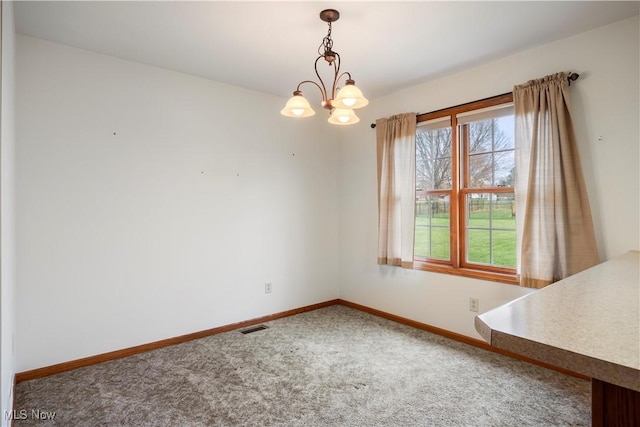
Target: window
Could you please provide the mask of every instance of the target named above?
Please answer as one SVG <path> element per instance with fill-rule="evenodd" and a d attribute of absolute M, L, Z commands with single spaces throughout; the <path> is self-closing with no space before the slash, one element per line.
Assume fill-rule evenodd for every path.
<path fill-rule="evenodd" d="M 418 116 L 416 135 L 416 187 L 414 264 L 416 268 L 511 282 L 516 282 L 516 229 L 514 183 L 515 166 L 514 151 L 514 120 L 511 93 L 500 96 Z"/>

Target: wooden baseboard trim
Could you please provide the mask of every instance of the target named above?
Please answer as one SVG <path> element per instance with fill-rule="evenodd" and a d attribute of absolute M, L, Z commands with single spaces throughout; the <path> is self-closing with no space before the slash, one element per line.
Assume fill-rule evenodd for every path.
<path fill-rule="evenodd" d="M 41 378 L 71 370 L 125 357 L 205 337 L 246 327 L 265 322 L 298 314 L 338 304 L 338 300 L 336 299 L 260 317 L 240 322 L 162 340 L 114 351 L 48 366 L 18 373 L 15 376 L 15 382 L 19 383 L 24 381 Z"/>
<path fill-rule="evenodd" d="M 460 342 L 517 359 L 585 380 L 590 380 L 591 378 L 575 372 L 529 358 L 494 347 L 479 339 L 473 338 L 433 326 L 342 299 L 335 299 L 319 303 L 231 324 L 136 346 L 48 366 L 18 373 L 14 375 L 14 408 L 15 406 L 15 385 L 21 382 L 41 378 L 71 370 L 125 357 L 225 332 L 322 308 L 338 304 L 358 310 L 419 329 L 434 333 Z"/>
<path fill-rule="evenodd" d="M 341 299 L 338 299 L 336 303 L 390 320 L 430 332 L 467 344 L 533 364 L 587 381 L 591 380 L 590 377 L 559 367 L 494 347 L 482 340 L 470 337 L 416 321 L 379 310 Z"/>

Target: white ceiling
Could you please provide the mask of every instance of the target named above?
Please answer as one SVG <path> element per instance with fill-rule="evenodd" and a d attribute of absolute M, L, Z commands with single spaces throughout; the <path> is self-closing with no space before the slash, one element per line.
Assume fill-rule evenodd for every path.
<path fill-rule="evenodd" d="M 328 8 L 338 9 L 342 17 L 333 26 L 334 49 L 342 56 L 342 71 L 349 71 L 367 97 L 373 99 L 454 71 L 636 15 L 640 12 L 640 2 L 587 1 L 429 2 L 379 2 L 357 1 L 317 2 L 172 1 L 106 2 L 71 1 L 14 2 L 17 32 L 97 52 L 191 74 L 287 98 L 300 81 L 315 78 L 313 63 L 317 56 L 317 49 L 327 31 L 327 24 L 319 20 L 319 11 Z M 302 86 L 308 96 L 317 89 Z"/>

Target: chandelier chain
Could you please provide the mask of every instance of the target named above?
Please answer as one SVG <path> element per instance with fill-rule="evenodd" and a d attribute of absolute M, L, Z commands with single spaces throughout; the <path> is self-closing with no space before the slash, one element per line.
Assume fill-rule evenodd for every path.
<path fill-rule="evenodd" d="M 318 49 L 318 54 L 322 56 L 325 56 L 328 52 L 332 52 L 333 42 L 332 37 L 331 39 L 332 26 L 331 22 L 328 22 L 328 30 L 327 34 L 323 39 Z"/>

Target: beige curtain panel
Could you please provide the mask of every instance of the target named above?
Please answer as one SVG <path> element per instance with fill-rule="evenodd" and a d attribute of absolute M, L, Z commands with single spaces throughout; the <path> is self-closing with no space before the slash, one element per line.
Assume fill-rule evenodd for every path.
<path fill-rule="evenodd" d="M 415 215 L 415 147 L 416 113 L 407 113 L 376 120 L 378 195 L 378 209 L 379 213 L 378 234 L 378 264 L 401 266 L 407 268 L 413 268 L 414 227 Z"/>
<path fill-rule="evenodd" d="M 522 286 L 540 288 L 597 264 L 599 260 L 589 204 L 580 162 L 571 116 L 568 81 L 566 73 L 558 73 L 514 87 L 516 166 L 516 199 L 520 282 Z"/>

